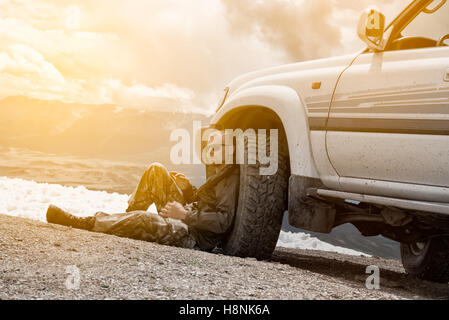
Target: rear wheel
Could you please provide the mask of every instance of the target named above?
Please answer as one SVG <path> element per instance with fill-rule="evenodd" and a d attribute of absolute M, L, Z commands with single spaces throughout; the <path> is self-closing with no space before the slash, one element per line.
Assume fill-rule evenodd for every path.
<path fill-rule="evenodd" d="M 254 165 L 241 165 L 240 172 L 240 188 L 238 206 L 234 223 L 233 228 L 223 246 L 225 254 L 243 257 L 253 257 L 261 260 L 270 258 L 276 246 L 282 224 L 283 215 L 287 207 L 287 202 L 289 171 L 289 164 L 287 144 L 284 137 L 280 136 L 278 152 L 278 171 L 274 175 L 268 176 L 261 175 L 259 170 L 261 166 L 259 162 Z M 270 150 L 268 140 L 266 150 Z"/>
<path fill-rule="evenodd" d="M 409 244 L 401 244 L 401 253 L 403 265 L 407 273 L 414 275 L 422 279 L 436 282 L 445 283 L 449 282 L 449 236 L 441 236 L 439 237 L 430 238 L 426 241 Z"/>

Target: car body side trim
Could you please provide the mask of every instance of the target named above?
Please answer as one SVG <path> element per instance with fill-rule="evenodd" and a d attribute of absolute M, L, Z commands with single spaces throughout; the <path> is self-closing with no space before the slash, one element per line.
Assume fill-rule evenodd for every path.
<path fill-rule="evenodd" d="M 449 204 L 447 203 L 426 202 L 400 199 L 376 196 L 367 195 L 352 193 L 343 192 L 331 190 L 319 189 L 308 189 L 308 196 L 316 196 L 341 199 L 381 205 L 403 209 L 412 210 L 442 214 L 449 216 Z"/>
<path fill-rule="evenodd" d="M 439 135 L 449 135 L 449 119 L 445 120 L 431 119 L 386 119 L 364 118 L 333 118 L 329 119 L 326 128 L 326 123 L 327 119 L 324 117 L 309 117 L 309 127 L 311 131 L 328 131 L 351 132 L 389 133 L 410 134 Z"/>

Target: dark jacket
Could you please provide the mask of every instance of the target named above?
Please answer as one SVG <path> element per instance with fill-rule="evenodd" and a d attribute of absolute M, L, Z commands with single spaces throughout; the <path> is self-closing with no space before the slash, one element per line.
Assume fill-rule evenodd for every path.
<path fill-rule="evenodd" d="M 196 191 L 195 202 L 190 206 L 188 206 L 188 213 L 184 222 L 189 226 L 189 231 L 195 239 L 199 248 L 208 251 L 214 249 L 225 237 L 230 230 L 232 226 L 236 212 L 239 190 L 239 171 L 238 166 L 227 165 L 213 176 L 209 178 L 205 184 Z"/>

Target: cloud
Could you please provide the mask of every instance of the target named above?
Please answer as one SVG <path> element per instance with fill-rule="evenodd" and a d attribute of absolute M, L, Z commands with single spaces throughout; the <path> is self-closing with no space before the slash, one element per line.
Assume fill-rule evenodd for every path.
<path fill-rule="evenodd" d="M 17 77 L 23 77 L 32 80 L 46 81 L 50 84 L 65 84 L 65 79 L 57 69 L 50 63 L 46 61 L 41 53 L 25 45 L 20 44 L 16 44 L 8 47 L 6 51 L 0 53 L 0 72 L 5 72 Z"/>
<path fill-rule="evenodd" d="M 388 0 L 283 0 L 222 0 L 226 13 L 227 20 L 233 33 L 240 36 L 255 36 L 271 45 L 274 50 L 284 52 L 287 60 L 294 61 L 312 59 L 338 54 L 343 54 L 356 51 L 363 46 L 356 36 L 356 27 L 361 11 L 371 5 L 376 4 L 392 19 L 411 0 L 401 0 L 393 3 Z"/>
<path fill-rule="evenodd" d="M 340 29 L 334 24 L 332 19 L 333 7 L 331 1 L 327 0 L 302 1 L 280 0 L 260 1 L 248 0 L 222 0 L 227 12 L 227 18 L 231 26 L 232 31 L 237 34 L 253 34 L 277 48 L 284 51 L 291 60 L 301 60 L 328 55 L 333 47 L 340 45 L 341 35 Z"/>
<path fill-rule="evenodd" d="M 360 10 L 373 2 L 379 3 L 379 7 L 394 8 L 385 0 L 295 0 L 130 0 L 8 0 L 0 0 L 0 97 L 20 94 L 39 98 L 84 103 L 111 103 L 126 107 L 150 109 L 186 110 L 191 109 L 214 110 L 225 85 L 239 74 L 270 66 L 355 51 L 363 45 L 356 39 L 355 28 Z"/>
<path fill-rule="evenodd" d="M 59 98 L 67 92 L 67 90 L 76 91 L 77 86 L 75 82 L 70 83 L 66 81 L 62 74 L 50 63 L 46 61 L 44 57 L 41 53 L 26 45 L 20 44 L 14 44 L 7 47 L 4 51 L 0 52 L 0 97 L 5 97 L 12 94 L 17 95 L 22 95 L 40 99 L 48 99 Z"/>
<path fill-rule="evenodd" d="M 129 87 L 124 88 L 124 93 L 128 95 L 145 98 L 150 97 L 166 98 L 170 98 L 178 100 L 190 100 L 194 98 L 195 94 L 190 90 L 184 88 L 180 88 L 175 85 L 171 84 L 165 84 L 161 86 L 153 88 L 148 87 L 142 84 L 136 84 Z"/>
<path fill-rule="evenodd" d="M 238 39 L 229 34 L 227 23 L 218 0 L 200 0 L 184 2 L 174 1 L 134 1 L 116 0 L 78 1 L 75 7 L 71 1 L 38 0 L 31 2 L 15 1 L 0 5 L 0 34 L 0 52 L 12 44 L 22 44 L 35 50 L 65 78 L 67 82 L 76 84 L 74 90 L 61 93 L 60 100 L 86 103 L 95 101 L 128 104 L 133 106 L 140 101 L 147 106 L 151 97 L 136 89 L 135 83 L 157 91 L 164 87 L 165 97 L 158 98 L 177 101 L 184 106 L 189 105 L 193 108 L 214 109 L 225 84 L 239 74 L 282 62 L 277 53 L 272 52 L 270 48 L 256 39 Z M 127 90 L 111 93 L 111 88 L 104 85 L 109 79 L 118 79 Z M 1 91 L 5 94 L 25 93 L 20 86 L 15 90 L 9 86 L 11 92 Z M 195 92 L 195 95 L 188 94 L 190 101 L 180 97 L 179 92 Z M 50 90 L 41 95 L 55 97 L 55 92 Z M 128 103 L 124 97 L 132 97 Z M 174 95 L 168 99 L 167 94 Z M 79 90 L 88 91 L 83 94 Z M 120 101 L 113 100 L 121 97 Z"/>
<path fill-rule="evenodd" d="M 186 112 L 192 112 L 205 113 L 206 110 L 198 108 L 191 104 L 191 102 L 195 97 L 194 92 L 188 89 L 179 87 L 175 85 L 167 83 L 161 86 L 153 87 L 149 87 L 141 83 L 136 83 L 129 86 L 125 85 L 118 79 L 109 79 L 104 81 L 102 89 L 104 90 L 104 95 L 109 96 L 109 100 L 113 101 L 120 106 L 125 106 L 129 108 L 136 108 L 144 110 L 148 110 Z"/>

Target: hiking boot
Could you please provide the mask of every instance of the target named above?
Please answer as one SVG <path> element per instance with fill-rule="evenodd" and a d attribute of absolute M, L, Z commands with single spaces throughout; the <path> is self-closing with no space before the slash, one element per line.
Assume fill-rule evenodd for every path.
<path fill-rule="evenodd" d="M 81 218 L 68 213 L 61 209 L 53 205 L 50 205 L 47 211 L 46 219 L 47 217 L 47 222 L 60 225 L 67 226 L 79 229 L 87 230 L 89 231 L 93 229 L 95 221 L 94 217 Z"/>

